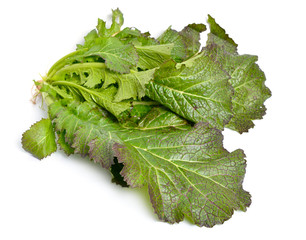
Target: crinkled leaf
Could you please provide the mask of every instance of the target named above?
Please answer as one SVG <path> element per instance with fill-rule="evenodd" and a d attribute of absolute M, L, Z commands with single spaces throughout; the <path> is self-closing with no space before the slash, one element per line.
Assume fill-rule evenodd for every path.
<path fill-rule="evenodd" d="M 49 107 L 49 113 L 55 124 L 55 127 L 57 131 L 64 133 L 65 137 L 61 140 L 67 145 L 74 149 L 74 153 L 78 153 L 84 156 L 88 155 L 93 161 L 100 163 L 105 168 L 109 168 L 113 162 L 113 153 L 112 148 L 113 142 L 113 137 L 110 133 L 119 129 L 119 125 L 112 120 L 106 113 L 100 110 L 94 105 L 84 102 L 86 103 L 58 101 Z"/>
<path fill-rule="evenodd" d="M 114 80 L 118 85 L 118 90 L 113 100 L 115 102 L 120 102 L 123 100 L 132 99 L 137 100 L 141 100 L 145 95 L 145 86 L 153 77 L 155 70 L 156 69 L 149 69 L 151 70 L 141 71 L 133 71 L 133 69 L 130 73 L 126 74 L 119 74 L 108 72 L 107 74 L 107 78 L 110 79 Z"/>
<path fill-rule="evenodd" d="M 227 127 L 239 132 L 240 133 L 246 132 L 254 126 L 253 120 L 262 118 L 265 114 L 266 109 L 264 105 L 265 100 L 271 96 L 271 92 L 265 85 L 266 78 L 264 73 L 256 63 L 258 59 L 258 56 L 248 55 L 238 55 L 237 50 L 237 44 L 226 34 L 224 29 L 217 24 L 214 19 L 210 17 L 209 21 L 212 32 L 208 35 L 207 46 L 205 50 L 216 63 L 221 65 L 224 70 L 228 72 L 231 77 L 229 81 L 234 89 L 234 95 L 232 100 L 233 106 L 233 117 L 227 126 Z"/>
<path fill-rule="evenodd" d="M 182 221 L 184 216 L 188 216 L 197 225 L 211 227 L 216 224 L 221 223 L 230 218 L 234 210 L 240 210 L 245 211 L 250 204 L 250 195 L 242 189 L 242 184 L 245 172 L 245 162 L 242 150 L 237 150 L 230 153 L 223 148 L 222 142 L 223 138 L 220 131 L 211 128 L 206 124 L 201 123 L 183 130 L 176 129 L 171 127 L 146 131 L 137 129 L 131 130 L 123 128 L 92 105 L 85 103 L 69 102 L 59 101 L 50 106 L 50 112 L 56 127 L 60 131 L 65 130 L 68 135 L 72 136 L 71 142 L 78 152 L 88 156 L 95 161 L 101 162 L 103 167 L 110 168 L 114 154 L 124 166 L 121 173 L 128 184 L 133 187 L 141 187 L 147 184 L 153 206 L 160 219 L 172 223 Z"/>
<path fill-rule="evenodd" d="M 121 173 L 128 184 L 133 187 L 141 187 L 147 184 L 149 191 L 151 201 L 155 211 L 161 220 L 172 223 L 182 221 L 184 216 L 188 216 L 196 225 L 211 227 L 230 218 L 235 210 L 240 210 L 245 211 L 250 204 L 250 195 L 242 189 L 242 183 L 245 172 L 245 162 L 242 150 L 237 150 L 231 153 L 225 150 L 222 145 L 222 135 L 220 131 L 209 128 L 207 124 L 199 124 L 195 127 L 188 131 L 148 131 L 121 133 L 120 136 L 124 143 L 114 145 L 114 149 L 119 162 L 124 163 L 124 167 Z"/>
<path fill-rule="evenodd" d="M 123 112 L 131 108 L 131 103 L 127 101 L 117 102 L 117 103 L 113 101 L 114 97 L 115 96 L 117 92 L 117 88 L 114 86 L 109 86 L 109 87 L 105 89 L 101 88 L 97 89 L 89 89 L 78 84 L 73 82 L 67 81 L 56 81 L 52 84 L 64 87 L 68 87 L 70 89 L 74 89 L 80 95 L 88 102 L 97 104 L 111 113 L 116 117 L 117 117 Z"/>
<path fill-rule="evenodd" d="M 70 99 L 74 98 L 64 89 L 62 89 L 57 86 L 52 86 L 52 85 L 45 82 L 41 85 L 40 92 L 44 92 L 47 93 L 52 96 L 56 98 L 58 96 L 62 98 Z"/>
<path fill-rule="evenodd" d="M 23 133 L 22 138 L 22 145 L 24 149 L 32 154 L 39 159 L 43 159 L 57 150 L 57 147 L 55 139 L 55 133 L 53 129 L 52 123 L 50 119 L 42 119 L 31 126 L 30 129 Z"/>
<path fill-rule="evenodd" d="M 96 62 L 91 62 L 89 63 L 79 63 L 65 66 L 55 73 L 55 74 L 52 78 L 52 80 L 65 80 L 67 77 L 72 78 L 74 74 L 80 77 L 80 84 L 85 86 L 89 88 L 94 88 L 98 85 L 101 84 L 104 78 L 105 70 L 105 65 L 104 63 Z"/>
<path fill-rule="evenodd" d="M 216 64 L 209 57 L 202 53 L 202 54 L 196 57 L 196 61 L 191 59 L 187 61 L 192 61 L 192 64 L 183 64 L 177 69 L 173 63 L 169 62 L 156 71 L 155 78 L 147 84 L 146 95 L 170 109 L 182 117 L 193 122 L 208 122 L 213 126 L 222 129 L 229 121 L 232 115 L 231 109 L 232 107 L 231 99 L 232 95 L 232 88 L 228 82 L 229 76 Z"/>
<path fill-rule="evenodd" d="M 207 49 L 213 59 L 219 63 L 221 63 L 223 68 L 229 73 L 231 77 L 230 82 L 234 89 L 234 95 L 232 100 L 233 104 L 233 117 L 227 126 L 227 127 L 242 133 L 255 126 L 252 120 L 263 118 L 266 109 L 263 103 L 271 96 L 271 92 L 265 85 L 265 75 L 256 63 L 257 59 L 257 56 L 247 55 L 234 55 L 227 52 L 221 46 L 212 46 Z"/>

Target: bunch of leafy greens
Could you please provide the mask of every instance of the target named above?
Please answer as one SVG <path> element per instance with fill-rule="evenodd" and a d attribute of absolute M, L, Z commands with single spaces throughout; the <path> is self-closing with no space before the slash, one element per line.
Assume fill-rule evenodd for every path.
<path fill-rule="evenodd" d="M 112 25 L 107 29 L 105 21 L 99 19 L 97 27 L 86 35 L 84 43 L 77 46 L 76 50 L 57 61 L 42 80 L 34 82 L 48 108 L 49 117 L 34 124 L 22 137 L 22 147 L 40 160 L 56 151 L 58 146 L 67 154 L 79 154 L 101 165 L 112 173 L 115 181 L 130 187 L 148 187 L 151 202 L 156 213 L 161 220 L 171 223 L 182 221 L 185 216 L 196 225 L 211 227 L 230 218 L 235 210 L 245 211 L 251 202 L 250 194 L 242 188 L 246 162 L 244 152 L 239 149 L 230 153 L 224 149 L 222 131 L 226 127 L 241 133 L 246 132 L 254 126 L 253 120 L 262 118 L 265 113 L 264 101 L 271 96 L 270 90 L 265 86 L 265 76 L 256 63 L 258 57 L 250 55 L 238 55 L 237 45 L 215 21 L 212 17 L 208 16 L 209 33 L 206 46 L 200 51 L 200 34 L 207 29 L 204 24 L 190 24 L 178 32 L 169 27 L 156 39 L 134 28 L 121 28 L 123 24 L 123 16 L 119 9 L 112 11 Z"/>

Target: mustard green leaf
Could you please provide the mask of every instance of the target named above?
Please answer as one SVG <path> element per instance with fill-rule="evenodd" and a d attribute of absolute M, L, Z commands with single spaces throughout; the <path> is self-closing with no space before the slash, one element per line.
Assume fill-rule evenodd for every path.
<path fill-rule="evenodd" d="M 98 37 L 98 35 L 96 29 L 94 29 L 88 33 L 84 38 L 84 42 L 82 46 L 82 44 L 77 44 L 77 50 L 90 48 Z"/>
<path fill-rule="evenodd" d="M 128 73 L 131 67 L 136 66 L 138 57 L 135 47 L 131 44 L 125 44 L 121 43 L 121 41 L 114 37 L 109 37 L 107 38 L 97 38 L 95 42 L 86 52 L 81 55 L 82 57 L 95 56 L 99 56 L 105 60 L 106 67 L 111 70 L 116 72 L 123 73 Z"/>
<path fill-rule="evenodd" d="M 172 54 L 172 50 L 174 46 L 174 43 L 167 43 L 169 44 L 151 45 L 139 46 L 135 46 L 137 53 L 139 57 L 137 65 L 137 67 L 143 70 L 152 69 L 158 67 L 162 64 L 171 59 Z"/>
<path fill-rule="evenodd" d="M 138 123 L 138 128 L 142 129 L 143 130 L 148 130 L 164 128 L 171 127 L 179 129 L 186 129 L 191 127 L 186 120 L 180 117 L 176 114 L 161 106 L 160 106 L 152 108 Z"/>
<path fill-rule="evenodd" d="M 98 19 L 98 24 L 96 28 L 98 33 L 98 36 L 101 37 L 109 37 L 114 35 L 120 31 L 122 24 L 123 26 L 124 20 L 123 15 L 121 11 L 117 8 L 118 9 L 112 10 L 112 22 L 110 28 L 107 28 L 106 26 L 106 22 L 100 19 Z"/>
<path fill-rule="evenodd" d="M 229 73 L 231 77 L 229 81 L 235 91 L 232 99 L 233 107 L 233 117 L 227 126 L 227 127 L 239 132 L 240 133 L 246 132 L 254 126 L 253 120 L 262 119 L 265 114 L 266 108 L 263 103 L 271 96 L 271 91 L 265 85 L 266 78 L 264 73 L 256 63 L 258 59 L 258 56 L 248 55 L 241 55 L 228 53 L 223 46 L 212 45 L 206 48 L 213 60 L 221 64 L 223 69 Z"/>
<path fill-rule="evenodd" d="M 141 31 L 136 28 L 134 28 L 126 27 L 115 35 L 115 37 L 125 44 L 131 43 L 135 46 L 158 45 L 156 44 L 159 44 L 157 40 L 152 37 L 151 36 L 149 32 L 142 33 Z"/>
<path fill-rule="evenodd" d="M 59 132 L 63 133 L 64 139 L 61 140 L 66 144 L 64 146 L 74 149 L 74 153 L 78 153 L 82 156 L 87 156 L 95 162 L 100 163 L 105 168 L 109 168 L 113 162 L 113 153 L 112 148 L 114 136 L 110 135 L 112 131 L 117 131 L 120 127 L 105 111 L 98 109 L 96 105 L 86 102 L 82 103 L 74 101 L 58 101 L 51 105 L 50 104 L 49 111 L 50 115 L 55 125 L 55 129 Z"/>
<path fill-rule="evenodd" d="M 174 63 L 170 62 L 162 66 L 156 71 L 154 79 L 149 82 L 146 91 L 147 96 L 165 106 L 182 117 L 193 122 L 208 122 L 212 126 L 222 130 L 232 116 L 232 107 L 231 98 L 233 93 L 232 88 L 228 82 L 229 78 L 228 74 L 226 73 L 206 55 L 203 53 L 196 57 L 196 61 L 190 60 L 192 64 L 182 65 L 177 69 Z"/>
<path fill-rule="evenodd" d="M 147 186 L 152 204 L 156 213 L 161 220 L 173 223 L 182 221 L 185 215 L 197 225 L 210 227 L 222 223 L 230 218 L 235 210 L 245 211 L 251 202 L 249 193 L 243 190 L 242 185 L 245 172 L 245 155 L 241 149 L 230 153 L 223 148 L 221 132 L 211 128 L 206 124 L 200 123 L 190 130 L 158 131 L 124 132 L 120 134 L 123 144 L 116 143 L 114 146 L 115 154 L 119 162 L 123 163 L 124 167 L 121 173 L 130 187 L 138 187 Z"/>
<path fill-rule="evenodd" d="M 222 27 L 216 23 L 214 19 L 209 16 L 209 21 L 211 32 L 208 36 L 207 45 L 205 49 L 207 53 L 215 63 L 220 65 L 231 77 L 229 81 L 235 91 L 232 99 L 233 109 L 233 117 L 226 127 L 242 133 L 247 131 L 255 126 L 253 120 L 262 119 L 266 112 L 266 108 L 264 103 L 271 95 L 271 91 L 265 84 L 266 78 L 264 73 L 257 64 L 258 57 L 253 55 L 243 54 L 245 55 L 239 55 L 237 51 L 237 44 L 229 36 Z"/>
<path fill-rule="evenodd" d="M 111 76 L 107 76 L 111 79 L 115 80 L 115 81 L 118 85 L 118 90 L 113 100 L 115 102 L 120 102 L 123 100 L 132 99 L 137 100 L 141 100 L 145 95 L 145 86 L 149 81 L 153 79 L 153 74 L 154 76 L 155 69 L 148 69 L 150 70 L 142 71 L 135 71 L 131 70 L 131 72 L 127 74 L 118 74 L 109 72 L 107 75 L 113 75 Z"/>
<path fill-rule="evenodd" d="M 186 49 L 186 45 L 183 38 L 180 34 L 180 33 L 175 30 L 174 30 L 169 27 L 166 31 L 161 34 L 157 39 L 161 44 L 166 44 L 173 43 L 174 45 L 171 51 L 171 57 L 174 61 L 179 62 L 180 62 L 187 58 L 186 57 L 187 53 Z"/>
<path fill-rule="evenodd" d="M 30 129 L 23 133 L 22 138 L 22 146 L 25 150 L 29 152 L 39 159 L 42 159 L 48 156 L 57 150 L 57 147 L 55 139 L 55 133 L 50 119 L 42 119 L 31 126 Z"/>
<path fill-rule="evenodd" d="M 246 54 L 239 55 L 237 49 L 238 45 L 209 14 L 207 23 L 210 29 L 205 46 L 201 49 L 201 33 L 207 29 L 204 24 L 189 24 L 180 31 L 169 28 L 156 39 L 151 36 L 149 32 L 143 32 L 133 27 L 122 28 L 124 20 L 122 12 L 117 9 L 112 11 L 112 21 L 109 28 L 104 20 L 99 19 L 97 27 L 86 35 L 82 44 L 78 44 L 76 51 L 66 55 L 54 63 L 42 80 L 34 81 L 36 89 L 35 97 L 41 94 L 43 101 L 48 107 L 49 118 L 36 123 L 22 135 L 22 147 L 40 160 L 56 151 L 57 146 L 67 154 L 78 154 L 100 164 L 114 175 L 113 181 L 126 186 L 144 188 L 148 191 L 153 208 L 160 220 L 172 223 L 179 222 L 186 218 L 198 226 L 212 227 L 229 219 L 236 210 L 245 211 L 251 203 L 251 195 L 243 189 L 246 162 L 243 150 L 239 149 L 229 152 L 223 146 L 222 130 L 227 127 L 241 133 L 254 126 L 253 120 L 262 118 L 266 110 L 264 103 L 272 94 L 265 84 L 266 79 L 264 73 L 257 64 L 258 57 Z"/>
<path fill-rule="evenodd" d="M 100 62 L 90 62 L 88 63 L 79 63 L 68 65 L 62 68 L 58 71 L 56 72 L 52 78 L 52 81 L 60 80 L 64 80 L 68 78 L 72 78 L 74 74 L 75 75 L 79 76 L 80 80 L 80 84 L 86 87 L 91 88 L 95 88 L 97 85 L 102 84 L 103 79 L 105 79 L 105 64 Z"/>
<path fill-rule="evenodd" d="M 208 35 L 207 45 L 211 45 L 209 44 L 214 43 L 220 44 L 225 46 L 227 51 L 231 53 L 236 53 L 237 51 L 238 44 L 235 43 L 233 39 L 229 37 L 229 36 L 221 26 L 217 23 L 216 23 L 215 19 L 208 15 L 208 19 L 207 21 L 209 25 L 210 29 L 210 33 Z"/>

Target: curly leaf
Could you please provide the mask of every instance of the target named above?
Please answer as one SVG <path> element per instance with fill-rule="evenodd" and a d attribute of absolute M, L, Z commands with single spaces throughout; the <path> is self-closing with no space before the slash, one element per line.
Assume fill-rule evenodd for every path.
<path fill-rule="evenodd" d="M 149 69 L 151 70 L 141 71 L 133 71 L 133 69 L 130 73 L 126 74 L 120 74 L 112 73 L 110 72 L 106 73 L 106 78 L 108 79 L 109 83 L 113 83 L 114 80 L 118 85 L 118 90 L 113 100 L 115 102 L 120 102 L 123 100 L 132 99 L 137 100 L 141 100 L 145 95 L 145 86 L 153 77 L 155 70 L 156 69 Z M 113 81 L 109 81 L 110 78 Z M 107 88 L 107 82 L 105 85 L 106 85 Z"/>
<path fill-rule="evenodd" d="M 98 19 L 98 24 L 96 28 L 97 28 L 98 36 L 101 37 L 109 37 L 114 35 L 119 32 L 124 22 L 124 20 L 122 12 L 118 9 L 114 10 L 112 10 L 112 23 L 109 29 L 106 26 L 106 22 L 100 19 Z"/>
<path fill-rule="evenodd" d="M 94 88 L 98 85 L 101 84 L 105 77 L 104 78 L 105 72 L 105 65 L 104 63 L 96 62 L 90 62 L 88 63 L 78 63 L 66 66 L 57 71 L 52 78 L 53 81 L 60 80 L 64 80 L 68 77 L 72 78 L 74 74 L 80 77 L 80 84 L 85 86 L 86 87 L 90 88 Z"/>
<path fill-rule="evenodd" d="M 132 66 L 136 66 L 138 58 L 137 53 L 133 45 L 129 44 L 123 44 L 119 39 L 112 37 L 107 38 L 97 38 L 94 43 L 89 50 L 82 54 L 81 57 L 95 56 L 99 56 L 105 60 L 106 67 L 113 71 L 121 73 L 127 73 L 131 70 L 129 70 Z"/>
<path fill-rule="evenodd" d="M 96 106 L 85 102 L 86 103 L 58 101 L 50 106 L 49 111 L 50 115 L 54 122 L 57 131 L 63 133 L 64 137 L 61 141 L 65 143 L 65 147 L 70 147 L 69 150 L 74 149 L 74 153 L 78 153 L 84 156 L 89 156 L 94 162 L 98 162 L 105 168 L 109 168 L 113 162 L 113 153 L 112 148 L 114 135 L 113 137 L 110 133 L 120 130 L 120 126 L 109 117 L 106 112 L 99 110 Z"/>

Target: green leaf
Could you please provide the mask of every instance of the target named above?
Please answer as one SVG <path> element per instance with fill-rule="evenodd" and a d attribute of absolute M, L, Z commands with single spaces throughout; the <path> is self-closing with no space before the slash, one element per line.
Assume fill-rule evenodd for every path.
<path fill-rule="evenodd" d="M 112 23 L 109 29 L 106 26 L 106 22 L 100 19 L 98 19 L 98 24 L 96 28 L 97 28 L 99 38 L 100 37 L 109 37 L 114 35 L 120 31 L 122 24 L 123 26 L 124 20 L 123 15 L 121 11 L 117 8 L 116 10 L 112 10 Z"/>
<path fill-rule="evenodd" d="M 132 28 L 126 27 L 114 36 L 117 38 L 122 42 L 126 44 L 131 43 L 135 46 L 158 45 L 158 41 L 151 37 L 149 32 L 142 33 L 141 31 L 135 28 Z"/>
<path fill-rule="evenodd" d="M 65 87 L 70 88 L 68 89 L 73 89 L 85 99 L 85 101 L 92 103 L 95 103 L 103 108 L 107 110 L 111 113 L 116 117 L 117 117 L 123 112 L 131 108 L 131 103 L 127 101 L 118 102 L 118 103 L 114 102 L 113 100 L 117 92 L 117 87 L 113 86 L 112 85 L 105 89 L 101 88 L 97 89 L 89 89 L 78 84 L 73 82 L 67 81 L 56 81 L 52 83 L 55 85 Z"/>
<path fill-rule="evenodd" d="M 212 60 L 220 65 L 231 77 L 229 81 L 233 87 L 234 93 L 232 101 L 233 105 L 233 117 L 226 127 L 234 130 L 240 133 L 246 132 L 255 126 L 253 120 L 258 119 L 262 119 L 265 114 L 266 110 L 264 103 L 271 95 L 271 91 L 265 85 L 266 78 L 264 73 L 256 63 L 258 59 L 258 56 L 248 55 L 239 55 L 237 51 L 237 44 L 226 34 L 224 29 L 217 24 L 214 19 L 210 17 L 209 21 L 211 29 L 211 34 L 208 35 L 207 46 L 205 50 Z"/>
<path fill-rule="evenodd" d="M 74 153 L 78 153 L 82 156 L 87 156 L 95 162 L 100 164 L 105 168 L 109 168 L 113 162 L 113 153 L 112 149 L 114 136 L 110 133 L 120 130 L 120 126 L 112 120 L 106 112 L 102 111 L 95 106 L 86 102 L 82 103 L 76 102 L 58 101 L 49 106 L 49 113 L 55 124 L 56 130 L 64 134 L 64 143 L 74 149 Z"/>
<path fill-rule="evenodd" d="M 186 215 L 197 225 L 211 227 L 216 224 L 221 223 L 230 218 L 235 209 L 245 211 L 251 202 L 249 193 L 243 190 L 242 185 L 245 172 L 245 165 L 244 154 L 242 150 L 237 150 L 231 153 L 224 149 L 222 143 L 223 138 L 220 131 L 209 127 L 208 124 L 199 123 L 195 127 L 191 127 L 181 130 L 172 127 L 147 130 L 131 129 L 125 129 L 94 106 L 87 103 L 81 103 L 68 101 L 59 101 L 50 106 L 50 114 L 58 131 L 65 132 L 67 142 L 73 145 L 77 152 L 89 156 L 92 160 L 101 163 L 103 167 L 108 168 L 113 164 L 113 156 L 118 157 L 118 162 L 124 165 L 121 173 L 126 183 L 132 187 L 140 187 L 147 186 L 154 209 L 161 220 L 172 223 L 182 221 Z"/>
<path fill-rule="evenodd" d="M 229 73 L 231 77 L 230 82 L 234 89 L 234 95 L 232 100 L 233 104 L 233 117 L 226 127 L 230 128 L 241 133 L 246 132 L 254 126 L 253 120 L 262 118 L 265 114 L 266 109 L 264 105 L 265 100 L 271 96 L 271 92 L 265 85 L 266 78 L 263 72 L 256 63 L 258 59 L 257 56 L 247 55 L 234 55 L 226 52 L 222 46 L 212 46 L 206 50 L 210 53 L 213 60 L 222 64 L 223 69 Z"/>
<path fill-rule="evenodd" d="M 121 73 L 128 73 L 131 67 L 136 66 L 138 58 L 137 53 L 133 45 L 129 44 L 125 44 L 121 43 L 119 39 L 112 37 L 107 38 L 98 38 L 88 51 L 82 54 L 82 57 L 95 56 L 99 56 L 105 60 L 106 67 L 113 71 Z"/>
<path fill-rule="evenodd" d="M 57 149 L 55 138 L 55 134 L 53 128 L 52 123 L 50 119 L 42 119 L 31 126 L 30 129 L 23 133 L 22 138 L 22 145 L 24 149 L 32 154 L 39 159 L 42 159 L 46 157 L 56 151 Z"/>
<path fill-rule="evenodd" d="M 209 45 L 212 43 L 216 43 L 220 45 L 224 45 L 225 46 L 227 51 L 231 53 L 236 53 L 237 51 L 238 44 L 235 43 L 233 39 L 229 37 L 229 36 L 225 31 L 220 25 L 216 23 L 215 19 L 208 15 L 208 23 L 210 28 L 210 32 L 208 35 L 207 45 Z"/>
<path fill-rule="evenodd" d="M 104 78 L 105 70 L 105 65 L 104 63 L 96 62 L 91 62 L 87 63 L 78 63 L 70 65 L 65 66 L 55 73 L 56 74 L 52 77 L 52 81 L 61 80 L 65 80 L 67 77 L 72 78 L 74 74 L 80 77 L 80 84 L 85 86 L 86 87 L 90 88 L 94 88 L 98 85 L 101 84 Z"/>
<path fill-rule="evenodd" d="M 84 38 L 84 40 L 85 40 L 83 45 L 79 44 L 77 46 L 77 50 L 90 48 L 94 43 L 95 41 L 98 37 L 98 35 L 96 29 L 94 29 L 88 33 Z"/>
<path fill-rule="evenodd" d="M 163 33 L 159 36 L 157 40 L 162 44 L 172 43 L 175 45 L 174 46 L 171 53 L 172 57 L 173 60 L 177 62 L 181 62 L 191 57 L 197 53 L 198 53 L 201 44 L 200 43 L 200 33 L 206 30 L 206 26 L 203 24 L 197 24 L 193 23 L 195 24 L 190 24 L 184 28 L 184 29 L 179 32 L 170 28 L 170 27 Z"/>
<path fill-rule="evenodd" d="M 197 24 L 193 23 L 195 24 L 190 24 L 187 26 L 181 31 L 180 30 L 180 35 L 181 35 L 186 47 L 186 55 L 185 60 L 191 57 L 197 53 L 198 53 L 199 50 L 201 45 L 200 40 L 200 33 L 204 32 L 206 30 L 206 26 L 203 24 Z"/>
<path fill-rule="evenodd" d="M 222 130 L 227 123 L 228 123 L 232 115 L 231 107 L 232 108 L 231 98 L 233 93 L 232 88 L 228 81 L 229 77 L 219 66 L 203 53 L 189 60 L 190 64 L 188 62 L 181 64 L 179 68 L 177 69 L 174 64 L 170 62 L 162 66 L 156 71 L 155 78 L 147 84 L 146 95 L 149 97 L 165 106 L 182 117 L 193 122 L 208 122 L 212 126 Z"/>
<path fill-rule="evenodd" d="M 166 44 L 173 43 L 174 45 L 171 52 L 171 56 L 174 61 L 179 62 L 184 61 L 182 60 L 186 59 L 186 46 L 182 36 L 177 31 L 172 29 L 169 27 L 168 29 L 159 36 L 157 40 L 162 44 Z"/>
<path fill-rule="evenodd" d="M 137 65 L 137 67 L 143 70 L 152 69 L 158 67 L 165 62 L 171 59 L 172 50 L 174 46 L 174 43 L 168 43 L 170 44 L 153 45 L 139 46 L 135 46 L 136 48 L 137 53 L 139 57 Z"/>
<path fill-rule="evenodd" d="M 131 70 L 131 72 L 127 74 L 119 74 L 108 72 L 107 74 L 107 78 L 110 79 L 114 80 L 118 85 L 118 90 L 113 100 L 115 102 L 120 102 L 123 100 L 132 99 L 137 100 L 141 100 L 145 95 L 145 86 L 153 77 L 155 70 L 156 69 L 149 69 L 151 70 L 141 71 L 135 71 Z"/>
<path fill-rule="evenodd" d="M 245 172 L 245 165 L 244 154 L 241 149 L 230 153 L 222 147 L 222 135 L 220 131 L 211 128 L 202 123 L 188 131 L 136 131 L 119 134 L 124 144 L 114 144 L 114 150 L 119 162 L 123 163 L 124 167 L 121 173 L 128 184 L 132 187 L 148 186 L 151 201 L 156 213 L 161 220 L 173 223 L 181 221 L 187 215 L 196 225 L 211 227 L 230 218 L 235 210 L 245 211 L 251 202 L 249 193 L 242 189 L 242 183 Z"/>
<path fill-rule="evenodd" d="M 41 87 L 40 92 L 44 92 L 49 94 L 54 97 L 57 98 L 58 96 L 62 98 L 72 99 L 73 98 L 67 91 L 56 86 L 51 86 L 53 85 L 46 83 L 48 82 L 44 82 Z"/>
<path fill-rule="evenodd" d="M 179 129 L 186 129 L 190 127 L 190 126 L 186 120 L 180 117 L 174 113 L 163 107 L 159 106 L 160 107 L 155 107 L 149 112 L 140 120 L 137 127 L 143 130 L 150 130 L 155 129 L 166 128 L 171 127 Z"/>

